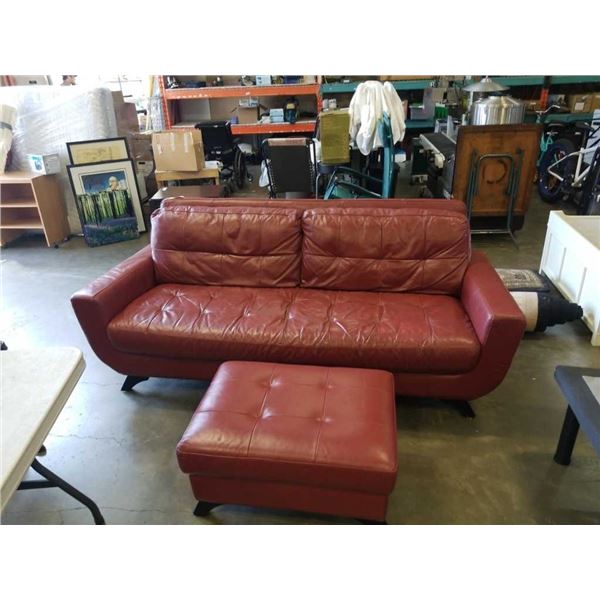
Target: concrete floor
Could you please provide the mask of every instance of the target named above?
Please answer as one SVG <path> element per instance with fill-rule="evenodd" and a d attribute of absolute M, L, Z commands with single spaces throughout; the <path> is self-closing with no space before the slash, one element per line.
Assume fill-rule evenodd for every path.
<path fill-rule="evenodd" d="M 206 387 L 202 382 L 155 379 L 139 384 L 132 394 L 119 391 L 124 378 L 99 361 L 88 346 L 69 304 L 71 294 L 149 242 L 146 234 L 140 240 L 91 249 L 76 237 L 56 250 L 46 248 L 39 237 L 31 237 L 2 250 L 2 337 L 12 349 L 36 346 L 71 345 L 83 348 L 87 369 L 45 443 L 49 453 L 40 461 L 97 501 L 109 524 L 318 524 L 353 523 L 353 520 L 235 506 L 219 506 L 204 520 L 191 515 L 195 502 L 186 477 L 178 469 L 174 449 Z M 590 333 L 581 321 L 525 336 L 506 380 L 493 393 L 472 403 L 478 418 L 462 418 L 454 408 L 432 402 L 404 400 L 398 407 L 399 476 L 388 510 L 388 521 L 393 524 L 467 524 L 600 523 L 600 460 L 582 433 L 579 438 L 570 467 L 557 466 L 552 459 L 566 405 L 552 376 L 556 364 L 600 366 L 600 349 L 590 346 Z M 76 524 L 92 522 L 88 511 L 60 490 L 17 491 L 2 516 L 3 524 Z M 535 268 L 539 265 L 549 208 L 534 196 L 523 230 L 518 233 L 519 250 L 503 235 L 474 240 L 475 247 L 486 250 L 496 267 Z M 415 189 L 401 186 L 399 195 L 415 196 Z"/>

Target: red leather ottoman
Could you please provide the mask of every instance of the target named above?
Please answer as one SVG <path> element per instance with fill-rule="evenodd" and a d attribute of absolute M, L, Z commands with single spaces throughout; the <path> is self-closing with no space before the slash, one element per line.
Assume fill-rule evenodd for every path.
<path fill-rule="evenodd" d="M 394 378 L 390 373 L 376 370 L 320 367 L 253 362 L 226 362 L 219 368 L 177 448 L 177 458 L 182 471 L 189 474 L 193 491 L 198 503 L 194 514 L 201 517 L 220 504 L 237 504 L 315 512 L 357 518 L 364 521 L 385 522 L 388 497 L 394 487 L 397 469 Z"/>

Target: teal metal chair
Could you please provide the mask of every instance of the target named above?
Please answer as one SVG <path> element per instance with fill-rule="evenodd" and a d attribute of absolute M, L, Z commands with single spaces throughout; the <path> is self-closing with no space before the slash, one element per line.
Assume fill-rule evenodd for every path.
<path fill-rule="evenodd" d="M 332 174 L 324 194 L 324 199 L 363 198 L 390 198 L 394 187 L 393 179 L 396 174 L 394 167 L 394 146 L 390 120 L 385 112 L 377 125 L 380 138 L 383 142 L 382 178 L 380 179 L 359 171 L 343 166 L 337 167 Z M 372 187 L 378 187 L 382 191 L 378 193 L 366 188 L 366 183 Z"/>

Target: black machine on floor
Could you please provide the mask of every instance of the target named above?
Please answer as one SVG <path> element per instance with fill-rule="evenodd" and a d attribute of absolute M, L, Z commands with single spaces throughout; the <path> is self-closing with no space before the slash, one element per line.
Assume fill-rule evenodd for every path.
<path fill-rule="evenodd" d="M 445 134 L 440 132 L 421 134 L 419 139 L 426 162 L 427 187 L 432 196 L 436 198 L 450 198 L 452 195 L 452 189 L 456 149 L 456 142 Z"/>
<path fill-rule="evenodd" d="M 223 166 L 221 173 L 221 179 L 228 184 L 232 183 L 240 189 L 244 186 L 246 181 L 250 182 L 254 179 L 247 171 L 245 156 L 238 146 L 239 139 L 233 137 L 230 121 L 206 121 L 195 124 L 195 128 L 202 132 L 205 158 L 210 161 L 220 161 Z"/>

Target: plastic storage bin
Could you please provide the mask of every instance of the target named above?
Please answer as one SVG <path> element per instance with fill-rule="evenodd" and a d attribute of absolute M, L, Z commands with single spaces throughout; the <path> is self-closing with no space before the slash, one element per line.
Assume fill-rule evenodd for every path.
<path fill-rule="evenodd" d="M 583 320 L 592 332 L 592 345 L 600 346 L 600 216 L 569 216 L 560 211 L 550 211 L 543 253 L 540 266 L 540 272 L 545 273 L 565 298 L 580 305 L 583 310 Z"/>

